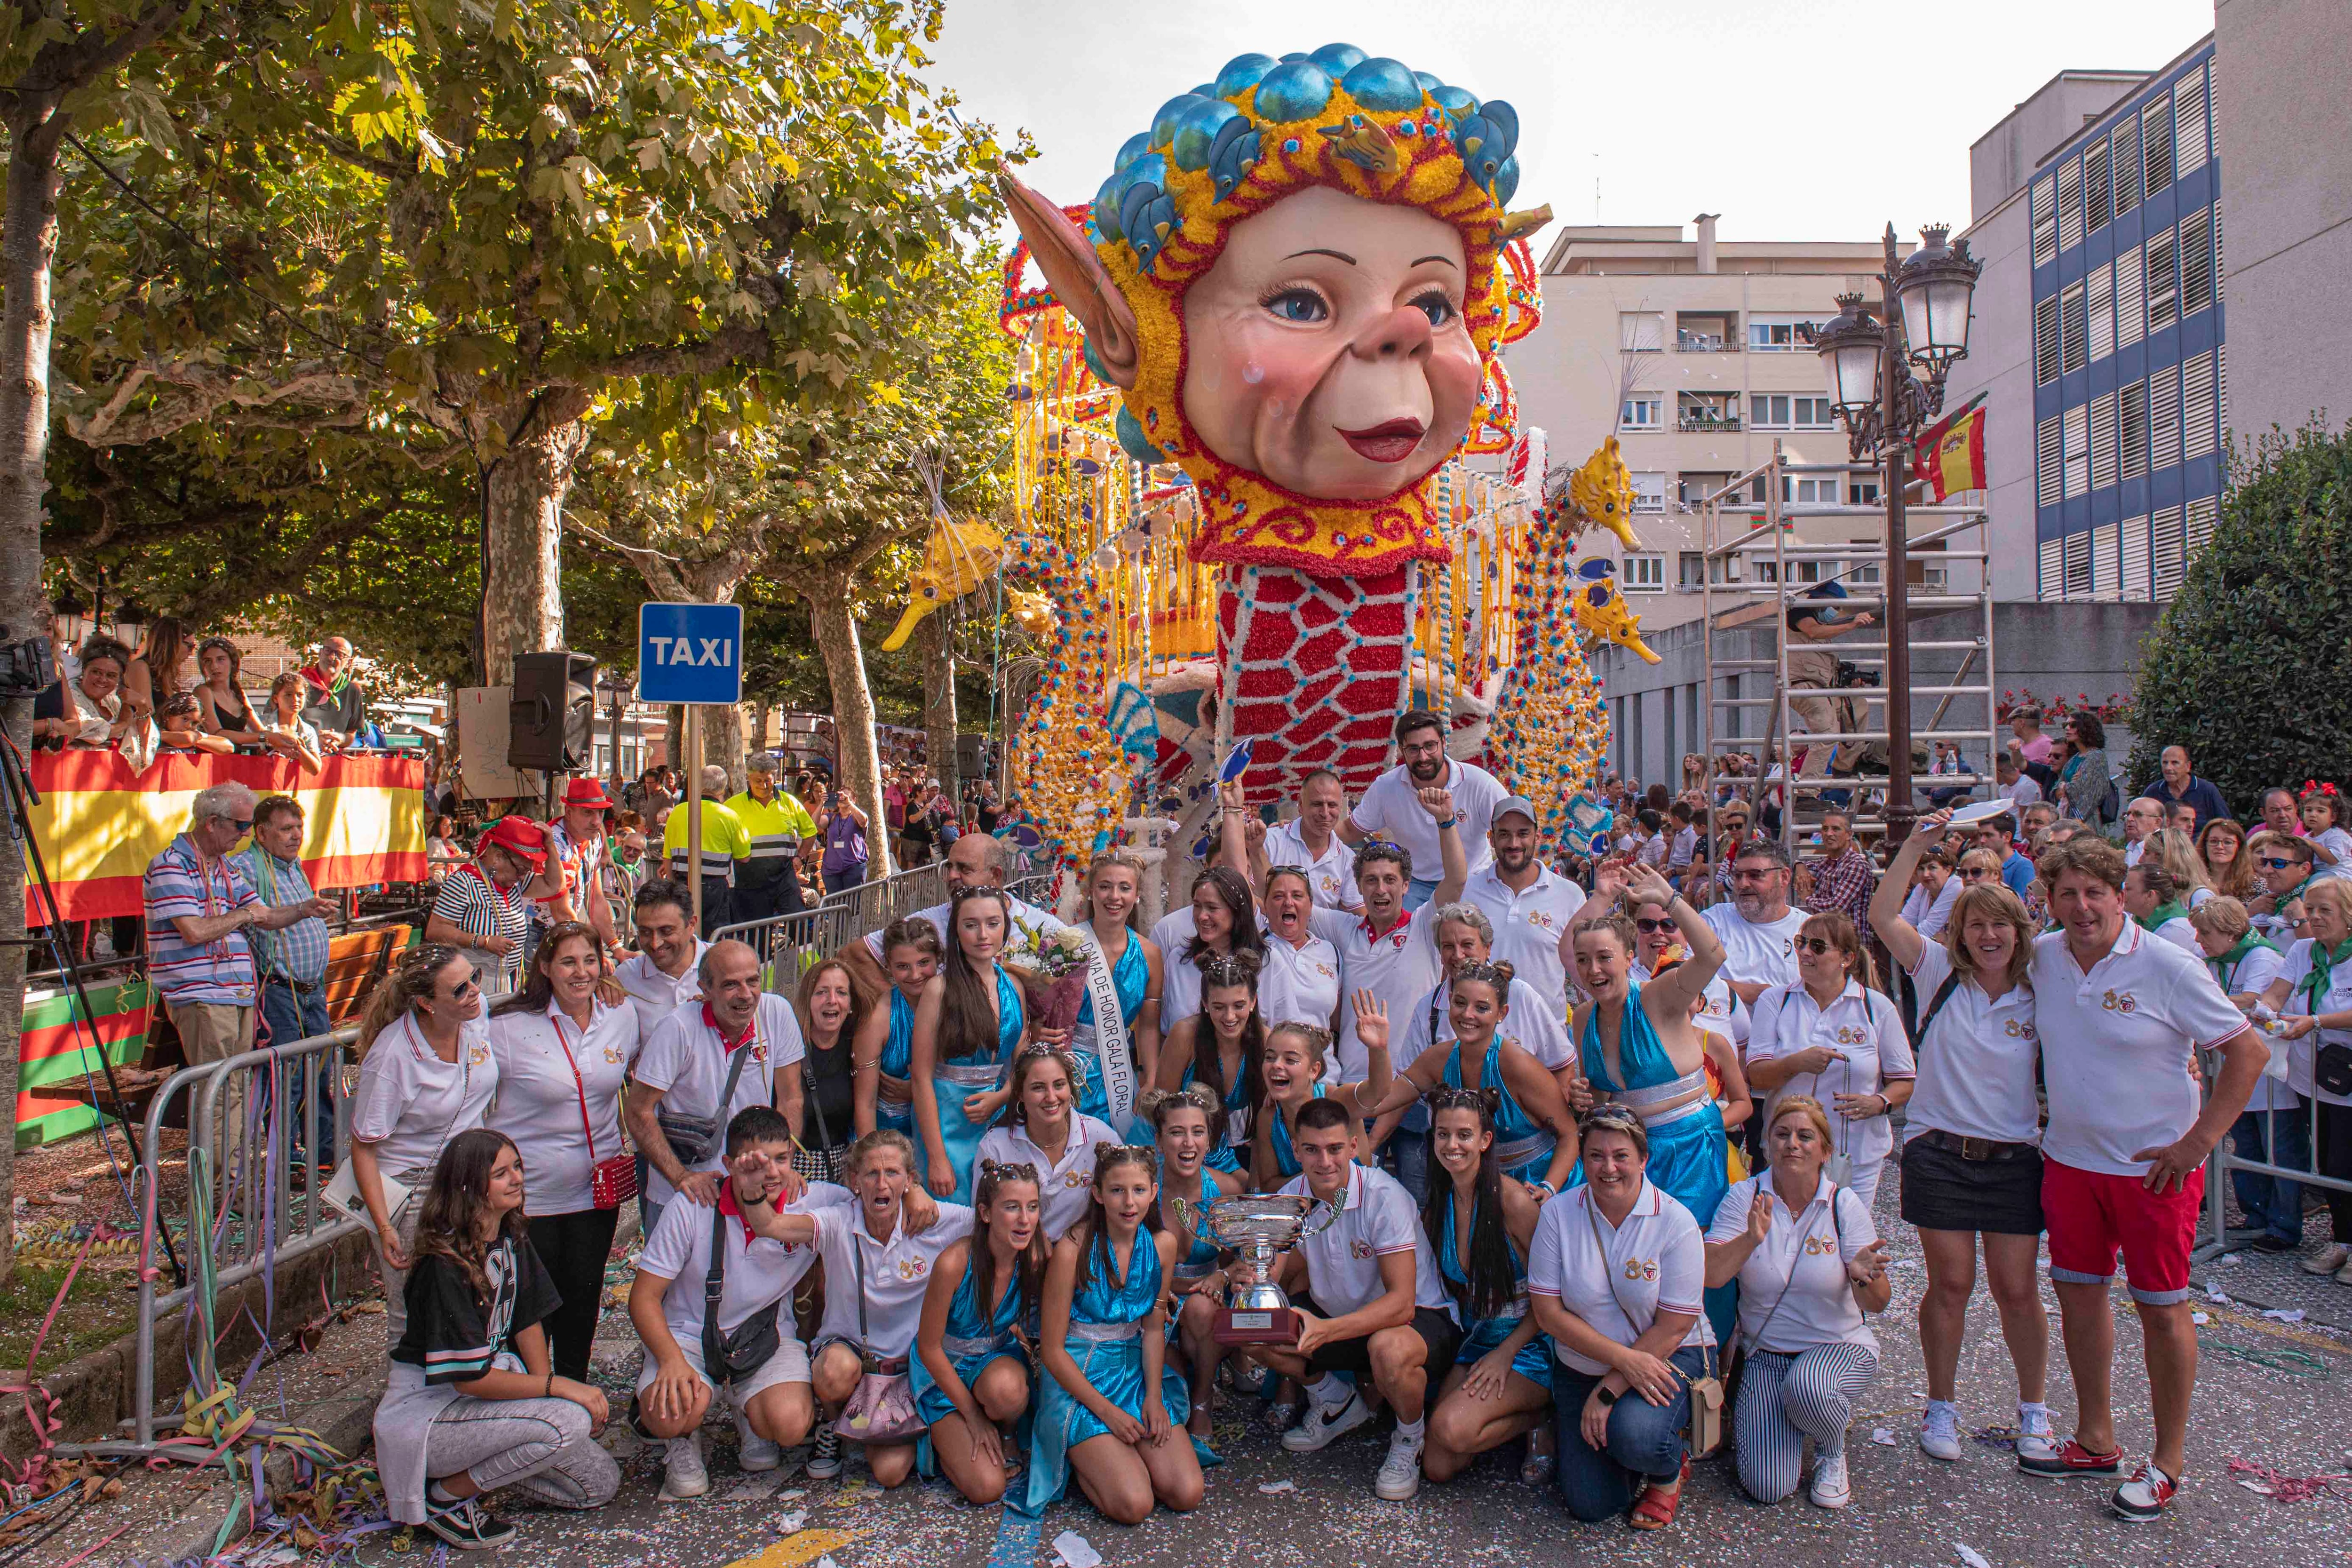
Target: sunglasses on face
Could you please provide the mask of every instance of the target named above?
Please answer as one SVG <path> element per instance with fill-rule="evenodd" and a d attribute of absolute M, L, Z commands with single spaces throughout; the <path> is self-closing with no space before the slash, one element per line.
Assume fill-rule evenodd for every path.
<path fill-rule="evenodd" d="M 1797 950 L 1817 956 L 1826 955 L 1835 950 L 1835 944 L 1825 939 L 1815 937 L 1800 937 L 1795 939 L 1794 945 Z"/>
<path fill-rule="evenodd" d="M 1971 883 L 1990 879 L 1992 873 L 1980 868 L 1969 869 L 1964 869 L 1958 873 L 1963 881 Z"/>
<path fill-rule="evenodd" d="M 2263 869 L 2273 871 L 2284 870 L 2300 867 L 2303 862 L 2292 858 L 2265 857 L 2260 859 L 2259 864 Z"/>
<path fill-rule="evenodd" d="M 1662 931 L 1671 933 L 1678 931 L 1678 925 L 1672 917 L 1652 918 L 1643 917 L 1636 920 L 1635 923 L 1638 930 L 1644 934 L 1654 934 Z"/>

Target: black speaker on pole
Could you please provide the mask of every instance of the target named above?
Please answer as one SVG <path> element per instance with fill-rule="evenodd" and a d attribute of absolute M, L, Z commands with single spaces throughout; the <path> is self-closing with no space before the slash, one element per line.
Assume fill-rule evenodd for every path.
<path fill-rule="evenodd" d="M 971 782 L 987 775 L 986 751 L 987 737 L 983 734 L 966 732 L 958 735 L 955 750 L 956 768 L 961 779 Z"/>
<path fill-rule="evenodd" d="M 569 773 L 588 769 L 593 752 L 597 664 L 590 656 L 558 650 L 516 655 L 510 707 L 508 764 L 515 768 Z"/>

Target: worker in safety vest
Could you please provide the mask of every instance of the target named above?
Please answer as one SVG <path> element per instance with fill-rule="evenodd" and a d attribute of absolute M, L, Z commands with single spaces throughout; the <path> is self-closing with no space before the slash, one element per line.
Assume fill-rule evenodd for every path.
<path fill-rule="evenodd" d="M 754 753 L 747 763 L 747 788 L 726 802 L 750 837 L 749 858 L 738 868 L 732 913 L 736 923 L 801 912 L 804 906 L 795 866 L 804 843 L 814 841 L 818 831 L 814 819 L 797 797 L 777 787 L 775 763 L 768 755 Z"/>
<path fill-rule="evenodd" d="M 728 781 L 726 769 L 715 763 L 704 767 L 702 778 L 700 865 L 703 907 L 700 933 L 705 938 L 731 921 L 733 889 L 751 852 L 751 839 L 739 817 L 722 800 Z M 670 812 L 664 834 L 664 848 L 672 874 L 682 879 L 690 875 L 688 861 L 689 804 L 682 801 Z"/>

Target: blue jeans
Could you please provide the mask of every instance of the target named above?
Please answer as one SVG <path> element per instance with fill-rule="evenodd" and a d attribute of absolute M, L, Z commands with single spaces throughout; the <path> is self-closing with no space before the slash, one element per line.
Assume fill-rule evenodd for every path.
<path fill-rule="evenodd" d="M 2310 1112 L 2303 1106 L 2270 1111 L 2243 1111 L 2230 1131 L 2234 1152 L 2240 1157 L 2294 1169 L 2310 1169 Z M 2231 1171 L 2234 1194 L 2250 1224 L 2258 1226 L 2273 1236 L 2300 1244 L 2303 1233 L 2302 1187 L 2297 1184 L 2251 1172 Z M 2270 1128 L 2275 1123 L 2275 1143 Z"/>
<path fill-rule="evenodd" d="M 1430 902 L 1438 885 L 1437 879 L 1414 879 L 1410 880 L 1402 907 L 1409 911 L 1417 910 Z"/>
<path fill-rule="evenodd" d="M 1558 1488 L 1567 1510 L 1579 1521 L 1593 1522 L 1622 1515 L 1633 1505 L 1645 1479 L 1670 1485 L 1679 1474 L 1686 1451 L 1683 1434 L 1689 1416 L 1689 1394 L 1685 1384 L 1665 1406 L 1654 1406 L 1637 1394 L 1626 1393 L 1611 1409 L 1604 1448 L 1597 1451 L 1585 1444 L 1580 1428 L 1582 1407 L 1601 1380 L 1560 1363 L 1555 1366 L 1554 1385 Z M 1678 1349 L 1669 1360 L 1688 1379 L 1704 1375 L 1707 1358 L 1700 1348 Z"/>
<path fill-rule="evenodd" d="M 866 880 L 867 867 L 866 862 L 859 862 L 841 871 L 827 870 L 823 873 L 824 889 L 828 896 L 862 886 Z"/>
<path fill-rule="evenodd" d="M 290 984 L 274 978 L 263 984 L 260 1009 L 269 1033 L 269 1045 L 283 1046 L 331 1031 L 324 986 L 306 994 L 298 993 Z M 315 1155 L 322 1164 L 336 1161 L 333 1100 L 322 1087 L 314 1113 L 316 1147 L 306 1147 L 303 1140 L 306 1061 L 295 1058 L 282 1063 L 282 1072 L 292 1113 L 289 1147 Z M 339 1053 L 329 1053 L 317 1069 L 322 1079 L 340 1059 Z"/>
<path fill-rule="evenodd" d="M 1430 1176 L 1430 1133 L 1426 1131 L 1402 1125 L 1392 1133 L 1382 1147 L 1381 1153 L 1392 1159 L 1395 1177 L 1412 1197 L 1416 1209 L 1426 1201 Z"/>

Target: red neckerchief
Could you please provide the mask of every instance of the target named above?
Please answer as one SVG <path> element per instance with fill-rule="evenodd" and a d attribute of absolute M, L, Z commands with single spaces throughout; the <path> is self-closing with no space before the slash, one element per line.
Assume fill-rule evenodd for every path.
<path fill-rule="evenodd" d="M 720 1040 L 724 1054 L 731 1054 L 751 1041 L 757 1031 L 758 1016 L 756 1007 L 750 1022 L 740 1036 L 730 1041 L 726 1038 L 710 1005 L 705 1000 L 701 1009 L 703 1022 Z"/>
<path fill-rule="evenodd" d="M 470 872 L 499 898 L 502 910 L 513 912 L 514 901 L 508 889 L 502 888 L 482 869 L 478 859 L 469 861 L 458 868 L 462 871 Z M 528 875 L 515 885 L 519 889 L 530 879 Z"/>

